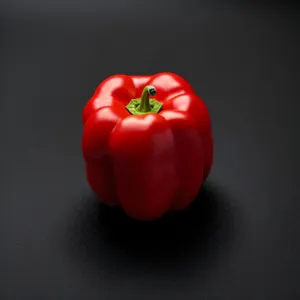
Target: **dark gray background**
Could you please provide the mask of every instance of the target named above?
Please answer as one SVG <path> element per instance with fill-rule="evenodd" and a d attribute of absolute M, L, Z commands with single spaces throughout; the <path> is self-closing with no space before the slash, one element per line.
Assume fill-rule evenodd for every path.
<path fill-rule="evenodd" d="M 0 5 L 0 126 L 1 145 L 0 194 L 0 300 L 67 299 L 202 299 L 287 300 L 300 298 L 299 222 L 299 105 L 299 12 L 296 2 L 236 1 L 126 1 L 39 1 L 3 0 Z M 168 216 L 157 222 L 142 224 L 132 221 L 118 211 L 112 211 L 99 205 L 86 183 L 80 145 L 82 129 L 80 112 L 98 84 L 106 77 L 115 73 L 146 74 L 170 70 L 185 77 L 206 102 L 212 117 L 215 141 L 215 164 L 208 182 L 193 205 L 184 213 Z"/>

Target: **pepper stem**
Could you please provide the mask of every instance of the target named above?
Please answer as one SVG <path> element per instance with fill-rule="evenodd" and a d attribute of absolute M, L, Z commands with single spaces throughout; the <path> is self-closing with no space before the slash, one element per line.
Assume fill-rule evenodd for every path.
<path fill-rule="evenodd" d="M 156 94 L 156 90 L 154 86 L 150 85 L 148 85 L 143 89 L 142 93 L 141 98 L 133 99 L 127 104 L 126 109 L 133 115 L 157 114 L 158 114 L 163 105 L 164 104 L 160 102 L 155 99 L 151 98 L 150 100 L 150 96 L 155 96 Z"/>
<path fill-rule="evenodd" d="M 155 96 L 156 94 L 156 90 L 154 86 L 149 85 L 144 88 L 140 100 L 141 98 L 140 103 L 136 109 L 136 111 L 141 112 L 149 112 L 151 111 L 150 100 L 150 96 Z"/>

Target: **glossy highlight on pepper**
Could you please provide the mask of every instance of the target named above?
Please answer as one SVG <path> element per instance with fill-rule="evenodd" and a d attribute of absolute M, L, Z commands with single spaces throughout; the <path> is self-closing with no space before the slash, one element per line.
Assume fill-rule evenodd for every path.
<path fill-rule="evenodd" d="M 97 88 L 94 94 L 84 107 L 82 118 L 84 126 L 82 141 L 82 150 L 85 163 L 88 183 L 103 203 L 113 206 L 121 206 L 130 217 L 140 220 L 152 220 L 160 217 L 170 210 L 183 210 L 193 201 L 210 172 L 213 162 L 213 143 L 212 128 L 208 109 L 200 97 L 196 95 L 189 83 L 179 75 L 173 73 L 165 72 L 147 76 L 130 76 L 121 74 L 108 77 Z"/>

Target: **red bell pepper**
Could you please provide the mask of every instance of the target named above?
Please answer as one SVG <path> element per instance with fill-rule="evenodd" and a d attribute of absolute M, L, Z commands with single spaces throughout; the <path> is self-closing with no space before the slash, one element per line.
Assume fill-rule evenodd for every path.
<path fill-rule="evenodd" d="M 85 161 L 87 179 L 91 187 L 105 204 L 122 206 L 126 213 L 133 218 L 141 220 L 150 220 L 158 218 L 170 210 L 181 210 L 187 207 L 195 198 L 203 182 L 209 174 L 213 161 L 213 143 L 211 123 L 209 113 L 205 104 L 194 92 L 190 84 L 180 76 L 173 73 L 159 73 L 152 76 L 138 76 L 116 75 L 109 77 L 100 84 L 93 95 L 84 108 L 82 117 L 84 126 L 82 142 L 82 150 Z"/>

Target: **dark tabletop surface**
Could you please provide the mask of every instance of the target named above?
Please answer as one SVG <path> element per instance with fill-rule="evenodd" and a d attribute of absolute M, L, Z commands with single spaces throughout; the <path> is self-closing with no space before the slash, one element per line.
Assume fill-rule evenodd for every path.
<path fill-rule="evenodd" d="M 121 299 L 206 299 L 283 300 L 300 299 L 300 281 L 299 154 L 300 150 L 299 87 L 300 20 L 298 7 L 292 2 L 241 1 L 219 2 L 189 0 L 171 1 L 73 1 L 3 0 L 0 5 L 0 163 L 0 300 Z M 86 182 L 80 146 L 82 130 L 81 111 L 98 84 L 109 75 L 117 73 L 148 74 L 171 70 L 186 78 L 206 103 L 211 113 L 215 140 L 215 164 L 207 183 L 192 206 L 184 213 L 168 216 L 154 223 L 141 224 L 131 220 L 118 211 L 112 211 L 100 205 Z"/>

